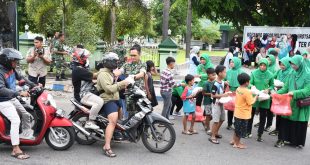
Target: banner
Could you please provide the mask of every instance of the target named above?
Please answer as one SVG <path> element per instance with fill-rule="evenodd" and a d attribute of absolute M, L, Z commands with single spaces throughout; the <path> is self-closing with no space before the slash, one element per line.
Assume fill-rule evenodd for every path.
<path fill-rule="evenodd" d="M 284 35 L 291 34 L 296 34 L 298 37 L 297 41 L 299 42 L 299 46 L 298 50 L 302 52 L 303 51 L 308 47 L 310 47 L 310 27 L 280 27 L 260 26 L 246 26 L 244 27 L 243 38 L 243 44 L 246 44 L 248 40 L 249 42 L 249 37 L 252 36 L 260 35 L 261 37 L 265 34 L 268 34 L 268 40 L 270 41 L 273 36 L 277 37 L 277 41 L 280 41 L 281 36 Z"/>

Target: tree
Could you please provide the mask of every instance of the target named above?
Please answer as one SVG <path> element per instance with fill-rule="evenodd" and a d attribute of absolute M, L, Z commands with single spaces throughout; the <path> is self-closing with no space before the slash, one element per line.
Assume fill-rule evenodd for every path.
<path fill-rule="evenodd" d="M 191 44 L 192 30 L 191 32 L 192 24 L 192 1 L 190 0 L 188 0 L 187 18 L 187 22 L 186 27 L 187 27 L 186 38 L 186 58 L 189 58 L 189 56 Z"/>
<path fill-rule="evenodd" d="M 309 11 L 310 1 L 308 0 L 301 0 L 297 1 L 285 0 L 280 1 L 276 0 L 270 0 L 266 1 L 262 0 L 232 0 L 223 2 L 218 0 L 196 0 L 192 2 L 194 8 L 200 15 L 205 16 L 209 19 L 214 22 L 223 22 L 232 23 L 237 29 L 241 31 L 245 25 L 249 25 L 258 26 L 256 25 L 281 26 L 310 26 L 310 9 Z M 298 9 L 298 12 L 295 10 Z"/>
<path fill-rule="evenodd" d="M 204 42 L 210 44 L 208 45 L 213 45 L 217 40 L 221 39 L 221 32 L 219 31 L 219 27 L 216 25 L 213 24 L 207 27 L 207 28 L 202 30 L 202 32 L 201 36 L 202 36 L 201 40 Z"/>
<path fill-rule="evenodd" d="M 163 0 L 164 5 L 163 6 L 163 21 L 162 28 L 163 40 L 165 40 L 168 36 L 169 22 L 169 18 L 170 4 L 170 0 Z"/>
<path fill-rule="evenodd" d="M 96 44 L 99 38 L 100 30 L 100 29 L 96 23 L 92 20 L 90 15 L 84 10 L 80 9 L 73 14 L 73 19 L 74 19 L 72 23 L 68 28 L 68 42 L 71 46 L 79 44 L 81 44 L 85 45 L 85 47 L 91 51 L 94 51 L 96 48 Z"/>

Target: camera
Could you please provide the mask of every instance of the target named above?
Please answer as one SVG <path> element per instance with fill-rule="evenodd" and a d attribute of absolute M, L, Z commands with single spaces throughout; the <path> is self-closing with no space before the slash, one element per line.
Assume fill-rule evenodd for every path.
<path fill-rule="evenodd" d="M 35 52 L 39 55 L 43 55 L 44 53 L 44 49 L 36 49 Z"/>

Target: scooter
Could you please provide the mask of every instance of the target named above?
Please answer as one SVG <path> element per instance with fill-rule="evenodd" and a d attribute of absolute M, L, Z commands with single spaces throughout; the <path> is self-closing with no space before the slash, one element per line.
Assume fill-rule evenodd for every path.
<path fill-rule="evenodd" d="M 166 152 L 172 148 L 175 142 L 176 138 L 176 134 L 171 122 L 167 119 L 157 113 L 153 112 L 153 108 L 145 93 L 138 86 L 129 85 L 125 94 L 134 104 L 128 105 L 126 106 L 128 111 L 134 112 L 134 114 L 126 120 L 117 122 L 115 130 L 112 141 L 117 142 L 130 142 L 137 143 L 141 138 L 144 145 L 149 151 L 156 153 L 162 153 Z M 88 129 L 85 128 L 85 124 L 88 119 L 89 113 L 89 107 L 85 106 L 74 99 L 69 100 L 75 105 L 75 109 L 69 114 L 69 119 L 71 119 L 76 130 L 76 140 L 79 144 L 86 145 L 90 145 L 98 141 L 104 141 L 105 133 L 106 128 L 109 123 L 108 119 L 101 114 L 102 109 L 97 117 L 96 122 L 100 129 L 96 130 Z"/>
<path fill-rule="evenodd" d="M 64 117 L 65 111 L 58 108 L 52 95 L 47 93 L 42 87 L 35 87 L 29 91 L 33 106 L 28 104 L 20 97 L 16 97 L 31 115 L 30 119 L 32 127 L 34 131 L 34 139 L 20 139 L 20 145 L 39 145 L 42 141 L 44 137 L 47 144 L 52 148 L 56 150 L 65 150 L 69 148 L 74 144 L 75 136 L 75 132 L 71 121 Z M 7 143 L 11 143 L 10 130 L 10 122 L 5 116 L 0 113 L 0 142 Z M 21 126 L 20 128 L 20 134 L 22 131 Z"/>

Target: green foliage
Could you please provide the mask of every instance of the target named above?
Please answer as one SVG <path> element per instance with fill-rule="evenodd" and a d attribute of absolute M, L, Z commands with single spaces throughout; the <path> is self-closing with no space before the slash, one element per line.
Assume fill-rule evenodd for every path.
<path fill-rule="evenodd" d="M 219 27 L 216 25 L 213 24 L 207 27 L 207 28 L 202 30 L 201 36 L 202 36 L 201 40 L 204 42 L 208 43 L 209 45 L 213 45 L 216 41 L 217 40 L 221 39 L 221 32 L 219 31 Z"/>
<path fill-rule="evenodd" d="M 212 21 L 215 22 L 233 23 L 233 24 L 238 30 L 242 30 L 244 26 L 249 25 L 256 26 L 260 25 L 261 26 L 265 25 L 272 26 L 310 26 L 310 20 L 309 18 L 310 12 L 309 8 L 310 4 L 310 0 L 300 0 L 296 1 L 288 0 L 280 0 L 282 1 L 274 0 L 230 0 L 226 1 L 216 0 L 194 0 L 193 3 L 194 10 L 196 10 L 201 16 L 205 16 Z M 298 9 L 298 11 L 295 10 Z"/>
<path fill-rule="evenodd" d="M 73 15 L 73 19 L 72 23 L 68 28 L 68 42 L 71 46 L 79 44 L 83 44 L 88 50 L 93 51 L 96 49 L 96 44 L 99 38 L 98 37 L 100 33 L 100 29 L 96 23 L 92 20 L 90 15 L 84 10 L 82 9 L 78 9 Z"/>

